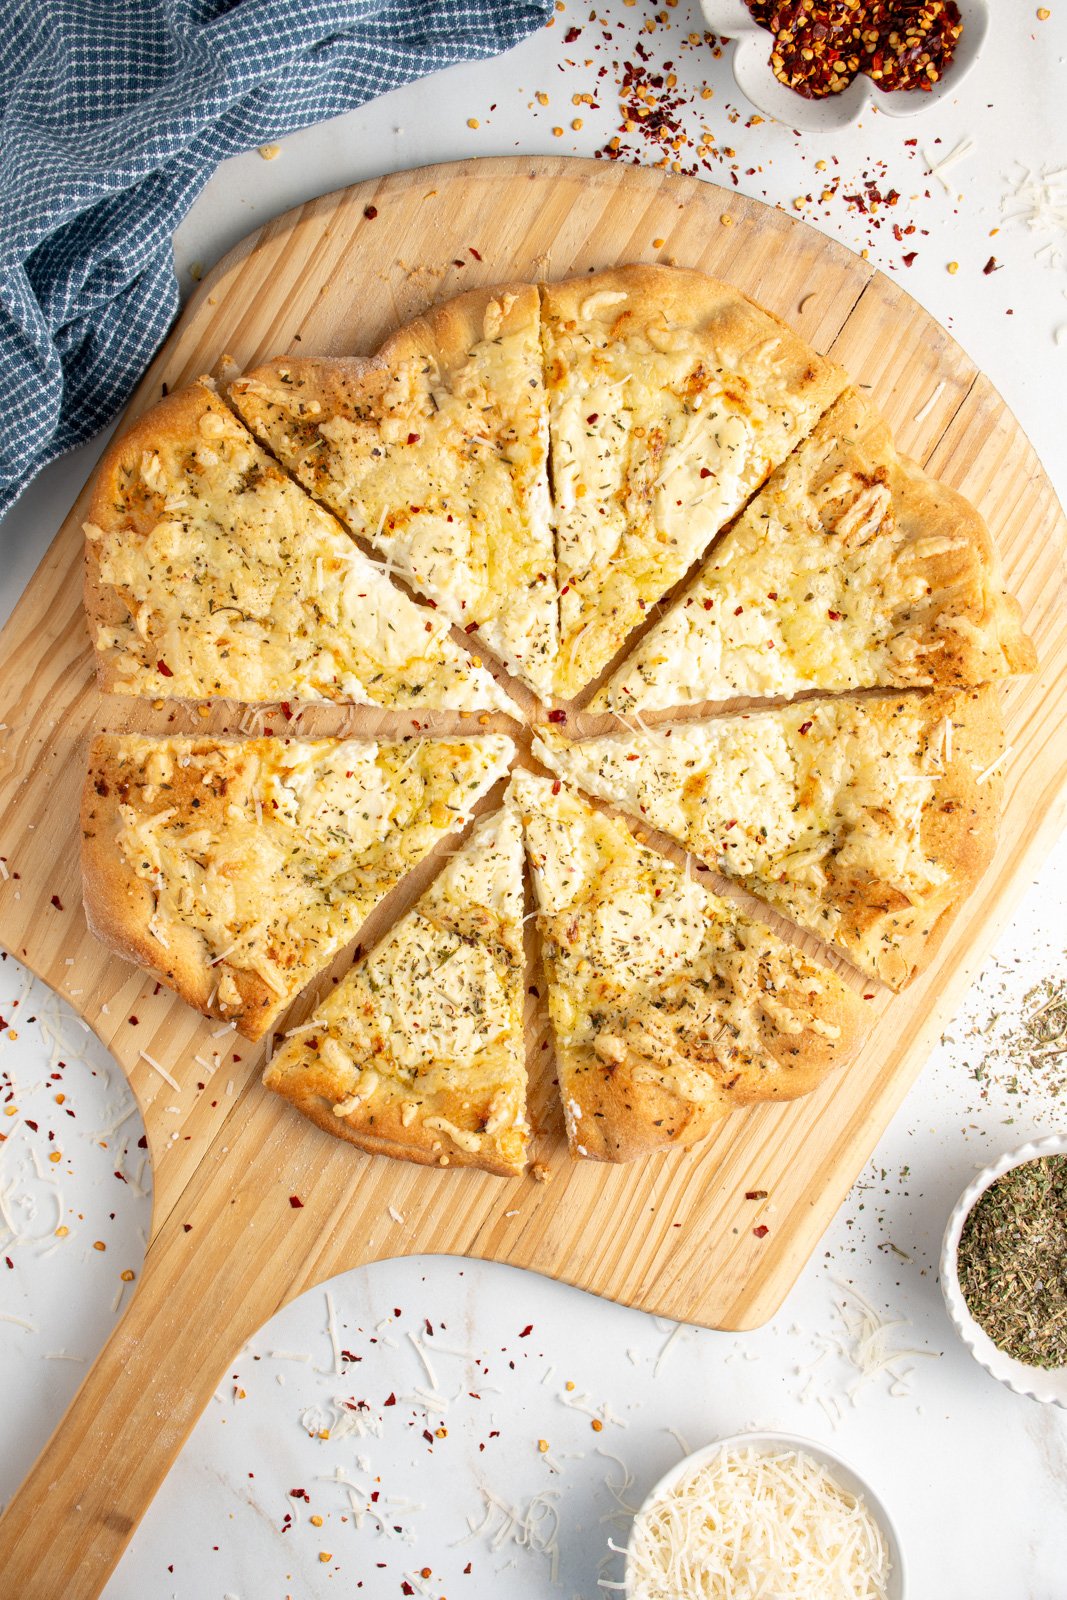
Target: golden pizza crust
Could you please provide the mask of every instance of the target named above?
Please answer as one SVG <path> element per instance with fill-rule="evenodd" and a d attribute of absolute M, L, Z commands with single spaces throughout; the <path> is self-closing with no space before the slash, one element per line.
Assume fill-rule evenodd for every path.
<path fill-rule="evenodd" d="M 104 943 L 158 976 L 190 1005 L 258 1039 L 295 995 L 356 933 L 373 908 L 448 832 L 465 825 L 476 802 L 506 769 L 514 748 L 507 738 L 413 740 L 408 742 L 163 739 L 103 734 L 92 743 L 82 803 L 82 867 L 86 916 L 92 930 Z"/>
<path fill-rule="evenodd" d="M 518 284 L 473 291 L 434 308 L 396 332 L 373 358 L 283 358 L 259 367 L 231 385 L 228 394 L 242 416 L 288 470 L 355 533 L 375 544 L 402 577 L 541 694 L 547 693 L 557 650 L 557 618 L 547 462 L 548 438 L 539 336 L 539 296 L 535 286 Z"/>
<path fill-rule="evenodd" d="M 534 753 L 551 768 L 661 830 L 799 923 L 842 948 L 860 968 L 897 990 L 930 963 L 954 916 L 992 857 L 1001 808 L 1003 730 L 997 689 L 987 685 L 978 689 L 811 700 L 776 709 L 569 744 L 547 729 L 534 742 Z"/>
<path fill-rule="evenodd" d="M 370 953 L 364 954 L 303 1027 L 286 1040 L 264 1073 L 264 1082 L 326 1130 L 366 1149 L 432 1165 L 469 1165 L 504 1176 L 522 1173 L 528 1137 L 524 1033 L 523 860 L 519 822 L 511 809 L 502 809 L 484 820 L 415 906 Z"/>
<path fill-rule="evenodd" d="M 820 967 L 724 899 L 708 892 L 659 854 L 639 845 L 623 822 L 595 811 L 576 791 L 518 772 L 511 788 L 520 811 L 539 904 L 538 916 L 567 1130 L 573 1155 L 620 1162 L 670 1144 L 689 1146 L 735 1107 L 807 1094 L 855 1053 L 865 1021 L 865 1002 L 828 969 Z"/>
<path fill-rule="evenodd" d="M 567 699 L 600 674 L 653 604 L 686 573 L 722 527 L 811 428 L 847 382 L 844 373 L 809 347 L 785 324 L 732 287 L 696 271 L 658 266 L 628 266 L 545 287 L 542 314 L 551 433 L 560 605 L 560 660 L 555 682 L 556 693 Z"/>
<path fill-rule="evenodd" d="M 645 711 L 743 696 L 790 696 L 812 688 L 833 692 L 870 687 L 947 687 L 975 685 L 1036 666 L 1033 648 L 1023 631 L 1018 603 L 1002 589 L 995 553 L 983 518 L 965 499 L 898 455 L 879 411 L 855 389 L 849 389 L 830 408 L 813 432 L 779 468 L 720 541 L 664 617 L 627 658 L 592 703 L 592 710 Z"/>

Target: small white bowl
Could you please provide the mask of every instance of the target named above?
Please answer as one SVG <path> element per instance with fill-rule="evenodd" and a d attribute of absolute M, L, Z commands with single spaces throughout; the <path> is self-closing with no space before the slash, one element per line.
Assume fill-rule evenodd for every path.
<path fill-rule="evenodd" d="M 820 1443 L 806 1438 L 785 1433 L 755 1431 L 723 1438 L 690 1454 L 675 1465 L 654 1485 L 638 1512 L 628 1541 L 625 1578 L 627 1600 L 633 1595 L 632 1565 L 638 1518 L 656 1502 L 671 1492 L 681 1478 L 727 1449 L 753 1447 L 766 1455 L 800 1450 L 829 1471 L 844 1490 L 861 1498 L 884 1535 L 889 1553 L 890 1571 L 886 1600 L 905 1600 L 906 1576 L 900 1537 L 886 1505 L 849 1463 Z"/>
<path fill-rule="evenodd" d="M 879 91 L 868 77 L 859 74 L 843 92 L 810 101 L 778 81 L 770 64 L 772 34 L 755 21 L 744 0 L 700 0 L 708 29 L 734 41 L 732 71 L 739 88 L 759 111 L 785 125 L 803 131 L 820 131 L 851 126 L 873 104 L 887 116 L 909 117 L 921 114 L 955 92 L 975 63 L 988 32 L 990 17 L 989 0 L 957 0 L 964 28 L 952 62 L 942 79 L 930 90 Z"/>
<path fill-rule="evenodd" d="M 984 1369 L 1014 1392 L 1042 1402 L 1067 1407 L 1067 1367 L 1048 1369 L 1031 1366 L 1010 1356 L 997 1347 L 970 1314 L 959 1286 L 957 1254 L 960 1237 L 965 1220 L 980 1196 L 990 1184 L 1012 1168 L 1043 1156 L 1067 1153 L 1067 1134 L 1048 1136 L 1005 1154 L 995 1163 L 981 1171 L 964 1191 L 948 1219 L 940 1256 L 940 1282 L 949 1317 L 965 1346 Z"/>

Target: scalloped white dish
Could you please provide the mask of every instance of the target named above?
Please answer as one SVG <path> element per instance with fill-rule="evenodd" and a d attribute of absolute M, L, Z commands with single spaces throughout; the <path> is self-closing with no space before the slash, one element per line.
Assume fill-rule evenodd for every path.
<path fill-rule="evenodd" d="M 899 1533 L 885 1504 L 864 1478 L 841 1456 L 816 1441 L 800 1436 L 769 1431 L 754 1431 L 723 1437 L 683 1458 L 654 1485 L 642 1504 L 635 1518 L 627 1546 L 625 1579 L 627 1600 L 633 1595 L 632 1563 L 637 1519 L 654 1503 L 669 1494 L 682 1477 L 728 1448 L 752 1446 L 767 1454 L 789 1451 L 802 1451 L 827 1470 L 846 1491 L 863 1499 L 865 1506 L 885 1537 L 890 1559 L 890 1572 L 886 1600 L 906 1600 L 906 1571 Z"/>
<path fill-rule="evenodd" d="M 955 55 L 943 79 L 930 90 L 879 91 L 868 77 L 860 75 L 841 93 L 810 101 L 776 80 L 770 64 L 772 34 L 755 21 L 743 0 L 700 0 L 708 29 L 733 41 L 732 70 L 739 89 L 758 111 L 791 128 L 812 132 L 845 127 L 855 123 L 872 105 L 888 116 L 907 118 L 921 115 L 955 92 L 976 62 L 990 27 L 989 0 L 957 0 L 964 27 Z"/>
<path fill-rule="evenodd" d="M 1005 1153 L 998 1161 L 982 1170 L 964 1191 L 948 1219 L 940 1259 L 940 1281 L 945 1304 L 956 1332 L 977 1362 L 992 1376 L 1019 1395 L 1067 1408 L 1067 1366 L 1053 1369 L 1030 1366 L 1010 1356 L 996 1346 L 970 1314 L 959 1286 L 957 1262 L 958 1244 L 965 1219 L 984 1190 L 999 1177 L 1014 1167 L 1046 1155 L 1067 1154 L 1067 1133 L 1030 1142 L 1015 1151 Z"/>

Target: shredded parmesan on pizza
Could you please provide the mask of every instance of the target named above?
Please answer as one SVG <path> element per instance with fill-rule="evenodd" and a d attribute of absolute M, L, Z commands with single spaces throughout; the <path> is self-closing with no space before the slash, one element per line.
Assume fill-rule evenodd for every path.
<path fill-rule="evenodd" d="M 417 605 L 390 582 L 388 574 L 361 553 L 341 526 L 278 467 L 225 405 L 203 384 L 170 399 L 140 424 L 143 432 L 156 416 L 157 448 L 142 455 L 139 470 L 129 467 L 125 442 L 117 442 L 103 467 L 87 525 L 94 640 L 107 688 L 125 694 L 195 698 L 230 697 L 251 703 L 303 699 L 410 707 L 514 709 L 489 673 L 452 640 L 446 618 Z"/>

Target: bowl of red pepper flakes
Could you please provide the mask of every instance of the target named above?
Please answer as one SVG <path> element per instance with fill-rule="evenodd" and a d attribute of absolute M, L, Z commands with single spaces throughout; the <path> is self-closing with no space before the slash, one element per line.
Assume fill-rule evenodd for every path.
<path fill-rule="evenodd" d="M 815 131 L 848 126 L 872 106 L 889 115 L 907 117 L 926 111 L 946 95 L 954 94 L 977 58 L 989 28 L 989 0 L 701 0 L 709 29 L 734 41 L 732 67 L 739 88 L 760 112 L 798 130 Z"/>

